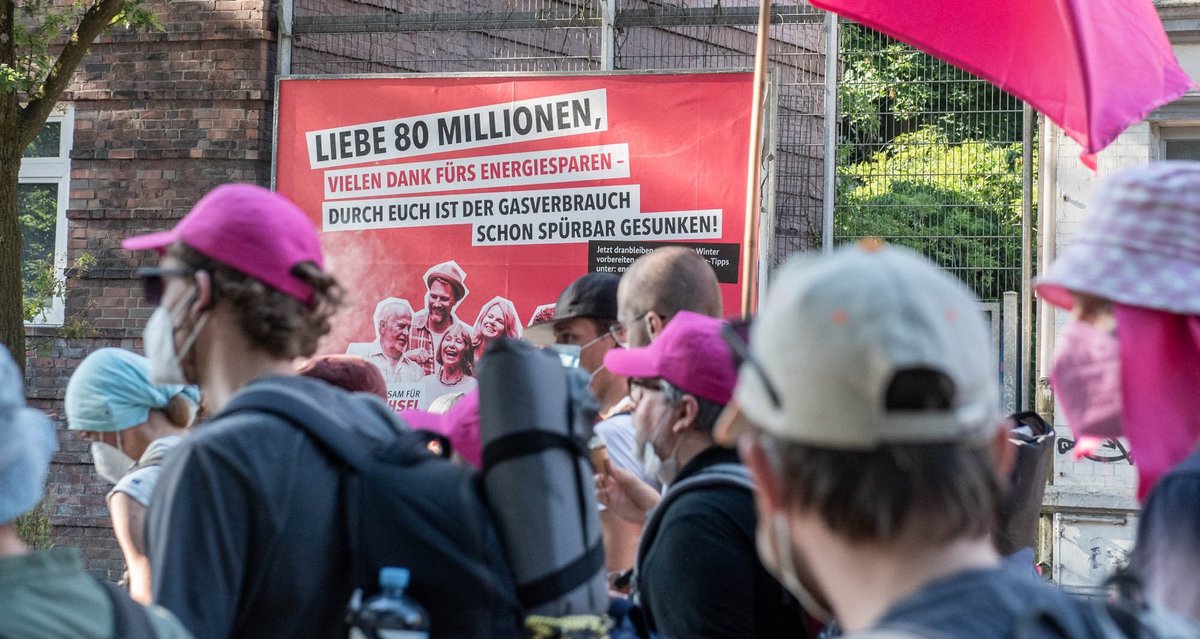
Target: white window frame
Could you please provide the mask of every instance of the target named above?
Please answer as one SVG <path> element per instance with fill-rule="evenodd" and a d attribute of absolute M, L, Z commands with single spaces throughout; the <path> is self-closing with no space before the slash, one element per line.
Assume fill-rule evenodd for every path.
<path fill-rule="evenodd" d="M 1154 160 L 1159 161 L 1166 159 L 1166 146 L 1168 141 L 1200 140 L 1200 123 L 1192 121 L 1164 121 L 1158 123 L 1154 130 L 1156 142 Z"/>
<path fill-rule="evenodd" d="M 58 157 L 22 158 L 19 175 L 19 184 L 53 184 L 57 186 L 57 215 L 55 227 L 55 245 L 54 256 L 56 279 L 65 280 L 68 232 L 66 212 L 69 204 L 71 171 L 70 154 L 73 148 L 74 108 L 70 103 L 57 105 L 46 123 L 60 123 L 60 144 Z M 26 322 L 26 326 L 60 326 L 64 323 L 65 307 L 64 295 L 55 295 L 46 309 L 30 322 Z"/>

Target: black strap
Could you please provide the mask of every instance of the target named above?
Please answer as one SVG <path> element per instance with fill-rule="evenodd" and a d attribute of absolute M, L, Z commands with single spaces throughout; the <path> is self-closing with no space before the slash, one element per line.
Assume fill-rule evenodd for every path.
<path fill-rule="evenodd" d="M 113 636 L 123 639 L 153 639 L 157 636 L 152 626 L 146 609 L 134 601 L 123 591 L 107 581 L 95 578 L 96 582 L 101 585 L 112 605 L 114 619 L 113 624 Z"/>
<path fill-rule="evenodd" d="M 518 598 L 528 608 L 534 608 L 551 601 L 574 590 L 588 581 L 603 567 L 604 555 L 602 543 L 597 543 L 585 553 L 563 568 L 541 578 L 517 586 Z"/>
<path fill-rule="evenodd" d="M 578 439 L 555 433 L 539 430 L 522 430 L 501 437 L 488 444 L 483 453 L 483 468 L 485 474 L 499 464 L 511 459 L 537 454 L 548 449 L 557 448 L 565 449 L 572 456 L 587 457 L 586 447 Z"/>

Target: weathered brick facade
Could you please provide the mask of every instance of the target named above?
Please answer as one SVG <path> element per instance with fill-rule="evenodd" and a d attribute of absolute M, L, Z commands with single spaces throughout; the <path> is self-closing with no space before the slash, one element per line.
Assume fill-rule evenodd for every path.
<path fill-rule="evenodd" d="M 229 181 L 269 184 L 273 92 L 276 63 L 272 3 L 262 0 L 175 1 L 154 6 L 166 29 L 161 33 L 115 34 L 101 39 L 91 49 L 63 100 L 75 104 L 75 126 L 68 219 L 68 265 L 85 253 L 95 258 L 94 267 L 69 279 L 63 328 L 30 327 L 27 393 L 33 405 L 58 417 L 60 452 L 55 456 L 49 480 L 50 510 L 57 545 L 82 547 L 90 569 L 115 580 L 124 569 L 121 553 L 112 535 L 104 496 L 110 487 L 93 473 L 87 442 L 66 431 L 61 404 L 68 377 L 84 356 L 102 345 L 141 350 L 141 330 L 153 310 L 143 304 L 134 270 L 149 257 L 121 250 L 119 241 L 128 235 L 167 228 L 212 187 Z"/>

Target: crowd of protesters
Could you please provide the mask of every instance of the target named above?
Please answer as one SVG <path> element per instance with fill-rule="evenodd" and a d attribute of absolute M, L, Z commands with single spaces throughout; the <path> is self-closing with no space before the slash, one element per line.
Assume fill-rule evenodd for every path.
<path fill-rule="evenodd" d="M 20 372 L 6 351 L 0 357 L 0 637 L 346 637 L 346 611 L 358 563 L 343 460 L 297 425 L 295 413 L 246 402 L 246 396 L 289 398 L 315 408 L 365 451 L 388 450 L 416 428 L 430 433 L 410 463 L 434 474 L 488 472 L 476 375 L 500 343 L 518 338 L 571 355 L 597 404 L 593 485 L 600 529 L 613 618 L 592 635 L 692 638 L 861 636 L 926 638 L 1109 637 L 1104 614 L 1035 577 L 1030 557 L 1000 543 L 995 534 L 1014 475 L 1013 423 L 999 414 L 999 391 L 988 331 L 976 297 L 952 275 L 908 250 L 873 241 L 795 258 L 773 276 L 757 317 L 727 321 L 716 276 L 706 261 L 685 247 L 661 248 L 636 260 L 623 275 L 585 274 L 561 292 L 552 316 L 521 329 L 511 302 L 498 297 L 482 307 L 473 328 L 452 315 L 464 275 L 453 261 L 426 272 L 427 309 L 391 297 L 378 303 L 372 352 L 311 358 L 344 293 L 324 264 L 317 233 L 302 211 L 284 198 L 254 185 L 224 185 L 207 194 L 171 231 L 126 239 L 126 249 L 157 252 L 158 264 L 140 270 L 147 303 L 155 307 L 144 334 L 145 356 L 108 347 L 90 354 L 73 373 L 66 391 L 67 427 L 91 443 L 97 473 L 114 485 L 107 502 L 128 570 L 127 592 L 86 575 L 77 549 L 29 550 L 19 540 L 14 519 L 38 505 L 56 437 L 48 418 L 25 405 Z M 1071 313 L 1049 376 L 1066 421 L 1081 442 L 1126 436 L 1136 457 L 1144 509 L 1126 580 L 1141 585 L 1140 611 L 1200 620 L 1200 330 L 1200 162 L 1162 162 L 1125 171 L 1103 182 L 1087 222 L 1037 285 L 1037 295 Z M 448 564 L 431 610 L 433 637 L 529 637 L 512 574 L 479 581 L 474 565 Z M 445 406 L 393 415 L 386 405 L 388 383 L 422 381 L 445 390 Z M 441 512 L 464 528 L 495 532 L 462 513 Z M 433 494 L 411 509 L 411 526 L 420 524 Z M 395 530 L 400 545 L 412 531 Z"/>

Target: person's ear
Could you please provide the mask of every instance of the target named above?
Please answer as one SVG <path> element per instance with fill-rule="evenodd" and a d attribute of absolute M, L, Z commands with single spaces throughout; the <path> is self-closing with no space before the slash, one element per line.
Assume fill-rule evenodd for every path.
<path fill-rule="evenodd" d="M 664 317 L 653 311 L 648 311 L 645 316 L 645 320 L 647 324 L 647 330 L 649 336 L 652 342 L 664 328 L 666 321 Z"/>
<path fill-rule="evenodd" d="M 761 517 L 769 514 L 786 510 L 787 494 L 782 480 L 772 462 L 770 456 L 756 436 L 741 436 L 738 441 L 737 447 L 740 459 L 749 470 L 756 487 L 755 494 Z"/>
<path fill-rule="evenodd" d="M 692 427 L 698 417 L 699 407 L 698 403 L 695 397 L 690 395 L 684 394 L 673 409 L 676 413 L 671 429 L 676 436 L 680 435 Z"/>
<path fill-rule="evenodd" d="M 198 314 L 204 311 L 211 309 L 215 303 L 213 281 L 211 273 L 203 270 L 199 270 L 194 273 L 193 278 L 195 286 L 194 298 L 191 305 L 194 314 Z"/>

